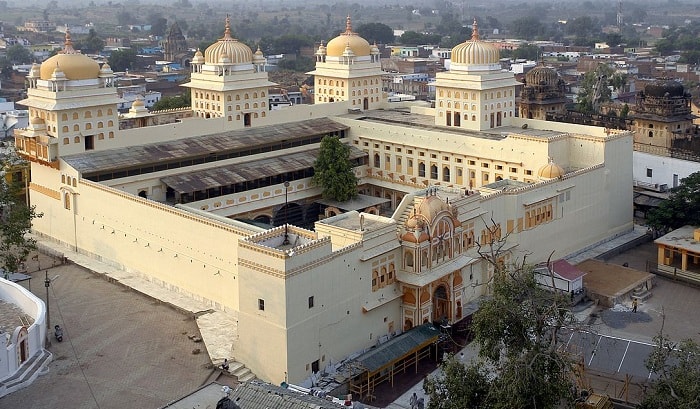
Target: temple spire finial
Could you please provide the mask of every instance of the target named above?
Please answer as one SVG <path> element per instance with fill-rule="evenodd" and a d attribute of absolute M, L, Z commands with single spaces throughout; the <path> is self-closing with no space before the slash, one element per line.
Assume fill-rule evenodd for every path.
<path fill-rule="evenodd" d="M 228 13 L 226 16 L 225 23 L 225 27 L 224 38 L 231 38 L 231 33 L 230 16 Z"/>
<path fill-rule="evenodd" d="M 350 15 L 348 13 L 346 20 L 346 31 L 347 33 L 351 33 L 352 31 L 352 24 Z"/>
<path fill-rule="evenodd" d="M 473 23 L 472 38 L 470 39 L 475 40 L 479 40 L 480 36 L 479 38 L 478 24 L 476 18 L 474 18 Z"/>
<path fill-rule="evenodd" d="M 66 54 L 70 54 L 75 53 L 75 50 L 73 49 L 73 45 L 71 37 L 70 30 L 67 26 L 66 28 L 65 35 L 64 48 L 63 52 Z"/>

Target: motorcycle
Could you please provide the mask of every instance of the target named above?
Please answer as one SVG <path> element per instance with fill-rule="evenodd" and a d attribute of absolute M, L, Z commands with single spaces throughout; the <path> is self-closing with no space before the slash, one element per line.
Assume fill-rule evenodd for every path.
<path fill-rule="evenodd" d="M 63 332 L 62 328 L 58 325 L 55 325 L 54 330 L 55 328 L 54 335 L 55 337 L 58 342 L 62 342 L 63 340 Z"/>

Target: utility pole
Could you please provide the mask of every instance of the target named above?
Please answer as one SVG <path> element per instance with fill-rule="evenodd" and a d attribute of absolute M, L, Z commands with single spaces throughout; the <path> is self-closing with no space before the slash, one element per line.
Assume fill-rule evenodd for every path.
<path fill-rule="evenodd" d="M 46 290 L 46 306 L 47 312 L 46 316 L 47 320 L 47 329 L 49 330 L 51 329 L 50 324 L 50 318 L 49 297 L 49 290 L 51 282 L 51 279 L 48 278 L 48 270 L 45 270 L 45 278 L 44 282 Z"/>

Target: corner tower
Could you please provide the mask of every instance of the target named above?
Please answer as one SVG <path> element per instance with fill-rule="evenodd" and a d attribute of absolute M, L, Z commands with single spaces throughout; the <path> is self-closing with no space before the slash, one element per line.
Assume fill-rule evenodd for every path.
<path fill-rule="evenodd" d="M 519 85 L 512 73 L 502 70 L 499 61 L 499 50 L 494 46 L 480 40 L 477 23 L 475 18 L 471 39 L 452 48 L 452 58 L 449 72 L 436 73 L 436 100 L 435 125 L 455 127 L 480 131 L 508 124 L 515 113 L 515 86 Z"/>
<path fill-rule="evenodd" d="M 268 110 L 268 87 L 278 85 L 270 82 L 265 71 L 265 59 L 260 50 L 253 55 L 251 48 L 231 36 L 230 17 L 226 16 L 224 36 L 215 43 L 207 48 L 203 55 L 199 49 L 191 61 L 192 71 L 190 83 L 182 85 L 191 89 L 192 109 L 196 117 L 207 118 L 226 118 L 233 128 L 252 126 L 257 118 L 266 117 Z"/>
<path fill-rule="evenodd" d="M 15 141 L 19 153 L 27 159 L 56 167 L 59 155 L 65 155 L 114 147 L 119 142 L 115 140 L 115 135 L 119 128 L 117 105 L 119 101 L 114 83 L 114 74 L 107 63 L 100 67 L 98 63 L 73 48 L 70 33 L 67 29 L 64 47 L 62 51 L 46 60 L 40 65 L 34 63 L 27 77 L 27 98 L 17 103 L 29 107 L 30 127 L 15 132 Z"/>
<path fill-rule="evenodd" d="M 381 83 L 381 73 L 380 52 L 376 44 L 370 45 L 367 41 L 352 30 L 351 19 L 348 15 L 346 22 L 346 30 L 328 43 L 325 47 L 322 43 L 316 52 L 316 69 L 308 73 L 314 76 L 314 103 L 327 103 L 341 101 L 351 101 L 352 107 L 365 110 L 379 108 L 384 101 Z"/>

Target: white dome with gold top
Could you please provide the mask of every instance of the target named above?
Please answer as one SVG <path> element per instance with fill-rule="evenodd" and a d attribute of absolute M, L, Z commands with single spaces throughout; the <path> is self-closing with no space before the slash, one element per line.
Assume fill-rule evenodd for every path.
<path fill-rule="evenodd" d="M 66 30 L 64 49 L 60 52 L 44 61 L 41 65 L 40 70 L 40 78 L 43 80 L 50 80 L 56 69 L 60 68 L 67 80 L 77 80 L 94 79 L 98 78 L 100 71 L 100 66 L 96 61 L 82 54 L 74 49 L 71 40 L 70 31 Z"/>
<path fill-rule="evenodd" d="M 348 15 L 346 22 L 346 31 L 328 42 L 328 43 L 325 47 L 326 55 L 330 57 L 342 57 L 346 52 L 346 48 L 349 48 L 355 56 L 360 57 L 370 56 L 371 50 L 370 43 L 356 33 L 352 31 L 351 19 Z"/>
<path fill-rule="evenodd" d="M 499 50 L 493 45 L 480 40 L 476 18 L 473 23 L 473 30 L 471 39 L 455 46 L 452 50 L 451 55 L 451 64 L 477 65 L 481 65 L 498 64 L 500 57 Z"/>
<path fill-rule="evenodd" d="M 253 59 L 253 53 L 251 48 L 231 36 L 230 21 L 230 17 L 227 15 L 224 36 L 205 50 L 204 55 L 205 64 L 214 65 L 223 63 L 230 64 L 251 64 Z"/>

